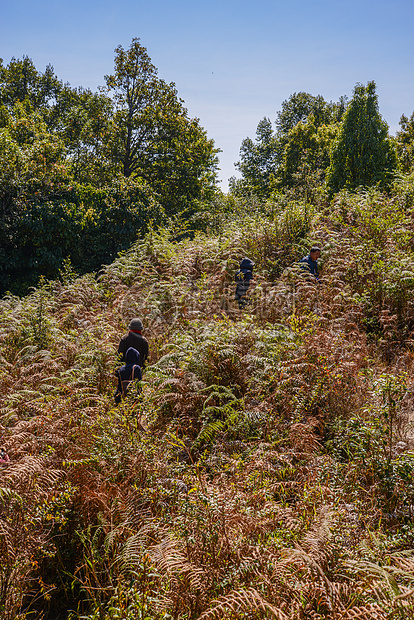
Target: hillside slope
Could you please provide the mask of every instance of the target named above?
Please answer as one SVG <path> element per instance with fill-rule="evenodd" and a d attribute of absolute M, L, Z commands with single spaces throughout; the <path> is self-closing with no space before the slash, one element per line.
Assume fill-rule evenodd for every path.
<path fill-rule="evenodd" d="M 0 608 L 2 618 L 175 619 L 267 618 L 290 619 L 412 618 L 414 610 L 414 523 L 414 454 L 411 450 L 413 392 L 414 264 L 412 182 L 397 187 L 393 198 L 375 192 L 339 195 L 330 213 L 313 213 L 306 206 L 269 204 L 257 214 L 228 216 L 217 231 L 178 240 L 174 230 L 149 233 L 99 275 L 77 278 L 68 265 L 60 281 L 43 282 L 25 299 L 8 295 L 0 302 L 1 374 L 0 402 L 2 439 L 12 463 L 0 471 Z M 133 316 L 142 318 L 152 352 L 139 395 L 134 393 L 118 407 L 113 400 L 117 342 Z M 243 313 L 234 306 L 233 274 L 244 255 L 256 261 L 257 283 L 250 306 Z M 322 246 L 322 281 L 319 285 L 295 264 L 314 242 Z"/>

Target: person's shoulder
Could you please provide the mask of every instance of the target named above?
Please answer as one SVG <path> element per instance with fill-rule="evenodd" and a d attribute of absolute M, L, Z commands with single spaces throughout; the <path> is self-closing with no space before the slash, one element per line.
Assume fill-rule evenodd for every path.
<path fill-rule="evenodd" d="M 127 341 L 128 335 L 126 334 L 121 337 L 121 338 L 118 345 L 118 353 L 125 353 L 127 348 L 128 348 Z"/>
<path fill-rule="evenodd" d="M 141 342 L 149 343 L 146 337 L 141 334 L 133 334 L 135 338 Z"/>
<path fill-rule="evenodd" d="M 141 335 L 140 338 L 140 342 L 147 347 L 148 347 L 148 341 L 146 337 Z"/>

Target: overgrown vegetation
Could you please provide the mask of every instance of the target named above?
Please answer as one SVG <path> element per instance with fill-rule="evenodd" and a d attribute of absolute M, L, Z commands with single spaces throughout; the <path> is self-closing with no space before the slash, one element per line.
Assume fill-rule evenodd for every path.
<path fill-rule="evenodd" d="M 411 243 L 411 202 L 405 178 L 390 198 L 376 191 L 338 195 L 332 212 L 312 212 L 307 205 L 268 204 L 262 214 L 228 215 L 217 230 L 184 238 L 177 228 L 152 231 L 101 271 L 100 277 L 78 276 L 68 264 L 59 281 L 44 281 L 26 298 L 7 296 L 1 301 L 1 418 L 3 439 L 13 463 L 1 472 L 1 543 L 0 602 L 3 618 L 173 619 L 218 618 L 410 618 L 413 612 L 414 462 L 412 450 L 412 303 L 414 283 Z M 132 395 L 116 408 L 113 398 L 117 343 L 131 316 L 142 316 L 151 344 L 151 362 L 144 375 L 141 395 Z M 257 285 L 247 312 L 234 308 L 232 277 L 239 259 L 247 253 L 257 264 Z M 312 282 L 293 262 L 314 241 L 324 245 L 321 285 Z"/>
<path fill-rule="evenodd" d="M 65 260 L 69 259 L 79 273 L 97 271 L 152 227 L 164 225 L 167 217 L 185 216 L 188 220 L 193 215 L 208 209 L 219 193 L 216 186 L 217 150 L 197 119 L 190 119 L 173 83 L 168 84 L 157 76 L 157 70 L 138 39 L 133 39 L 128 51 L 119 45 L 115 51 L 114 73 L 104 77 L 105 85 L 96 94 L 87 89 L 75 89 L 59 80 L 50 64 L 42 75 L 28 58 L 14 59 L 6 66 L 0 61 L 0 292 L 10 291 L 21 294 L 37 283 L 39 276 L 56 277 Z"/>
<path fill-rule="evenodd" d="M 128 49 L 116 48 L 114 75 L 105 76 L 106 92 L 76 91 L 58 80 L 49 66 L 41 75 L 27 57 L 0 67 L 0 190 L 1 212 L 0 287 L 9 290 L 0 301 L 0 436 L 12 462 L 0 468 L 0 616 L 2 620 L 252 620 L 272 617 L 281 620 L 410 620 L 414 614 L 414 371 L 413 118 L 401 118 L 401 130 L 393 140 L 379 114 L 374 83 L 356 86 L 352 102 L 326 103 L 322 97 L 297 92 L 282 104 L 274 133 L 270 119 L 259 122 L 256 142 L 244 140 L 238 166 L 243 178 L 232 181 L 230 194 L 224 197 L 215 186 L 216 150 L 196 119 L 189 119 L 173 85 L 160 80 L 145 49 L 136 38 Z M 142 318 L 150 344 L 150 357 L 141 385 L 116 407 L 114 400 L 117 343 L 132 317 Z M 239 310 L 234 301 L 234 272 L 245 255 L 254 260 L 256 284 L 245 310 Z M 297 263 L 315 243 L 322 248 L 320 284 Z"/>

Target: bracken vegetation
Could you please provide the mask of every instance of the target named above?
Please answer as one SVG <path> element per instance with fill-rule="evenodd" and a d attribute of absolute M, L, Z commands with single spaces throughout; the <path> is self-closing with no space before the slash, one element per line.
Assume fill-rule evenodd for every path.
<path fill-rule="evenodd" d="M 28 57 L 0 66 L 0 330 L 0 436 L 11 462 L 0 466 L 0 620 L 411 620 L 414 614 L 414 116 L 401 118 L 401 131 L 392 139 L 380 115 L 374 82 L 355 86 L 353 99 L 333 103 L 300 91 L 283 103 L 273 130 L 270 118 L 260 121 L 255 141 L 244 139 L 237 167 L 241 175 L 226 196 L 217 188 L 217 150 L 196 118 L 191 120 L 174 84 L 160 79 L 145 49 L 136 37 L 129 48 L 116 47 L 114 70 L 96 94 L 58 81 L 50 65 L 40 74 Z M 133 317 L 142 318 L 151 353 L 141 380 L 117 406 L 114 397 L 118 342 Z M 236 304 L 234 274 L 244 256 L 255 262 L 255 285 L 243 310 Z M 315 244 L 322 248 L 320 283 L 297 263 Z"/>
<path fill-rule="evenodd" d="M 414 290 L 413 177 L 406 176 L 396 182 L 391 195 L 374 190 L 337 194 L 329 209 L 273 198 L 246 213 L 246 203 L 233 201 L 231 209 L 222 209 L 203 233 L 188 234 L 176 227 L 151 230 L 97 276 L 78 276 L 67 261 L 58 280 L 43 280 L 26 298 L 7 295 L 0 301 L 1 367 L 0 407 L 2 440 L 12 460 L 0 473 L 0 609 L 3 620 L 65 618 L 95 620 L 196 620 L 273 618 L 295 620 L 409 619 L 414 615 L 414 454 L 412 448 Z M 139 391 L 114 406 L 116 348 L 131 317 L 142 317 L 152 353 Z M 235 307 L 233 276 L 240 259 L 247 255 L 256 262 L 257 285 L 245 312 Z M 323 247 L 319 285 L 295 264 L 315 242 Z"/>

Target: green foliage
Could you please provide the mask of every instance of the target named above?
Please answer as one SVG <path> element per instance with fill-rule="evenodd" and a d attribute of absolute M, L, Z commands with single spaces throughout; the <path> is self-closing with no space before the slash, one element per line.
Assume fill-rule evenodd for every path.
<path fill-rule="evenodd" d="M 49 201 L 34 201 L 29 203 L 7 223 L 3 224 L 3 253 L 0 283 L 3 291 L 7 289 L 20 291 L 36 283 L 40 273 L 49 278 L 56 277 L 65 260 L 69 258 L 75 270 L 81 273 L 99 270 L 102 265 L 111 261 L 119 252 L 127 249 L 139 234 L 145 233 L 154 221 L 161 222 L 164 215 L 161 207 L 154 200 L 147 186 L 139 180 L 122 180 L 108 188 L 95 189 L 91 186 L 76 186 L 67 190 L 66 196 L 59 200 Z"/>
<path fill-rule="evenodd" d="M 402 204 L 406 210 L 408 212 L 414 208 L 414 173 L 409 174 L 402 174 L 396 175 L 396 179 L 393 186 L 393 194 L 400 199 Z"/>
<path fill-rule="evenodd" d="M 394 436 L 400 403 L 405 391 L 405 376 L 382 375 L 374 388 L 374 394 L 380 395 L 383 400 L 383 406 L 377 409 L 374 405 L 370 407 L 369 414 L 364 417 L 352 418 L 348 421 L 336 420 L 330 430 L 331 439 L 326 442 L 326 449 L 337 459 L 336 468 L 336 484 L 341 486 L 341 493 L 356 494 L 355 484 L 356 480 L 366 489 L 370 491 L 385 521 L 399 516 L 403 522 L 410 520 L 410 507 L 414 499 L 414 462 L 412 453 L 397 454 L 394 449 L 395 444 Z M 341 476 L 344 481 L 339 483 Z"/>
<path fill-rule="evenodd" d="M 7 123 L 0 131 L 0 154 L 3 164 L 0 174 L 0 196 L 3 225 L 24 207 L 25 203 L 59 197 L 67 189 L 70 179 L 64 156 L 64 144 L 48 131 L 46 125 L 39 114 L 33 112 L 30 106 L 26 107 L 21 104 L 16 104 L 8 118 Z"/>
<path fill-rule="evenodd" d="M 91 185 L 98 188 L 108 186 L 117 181 L 121 173 L 118 163 L 113 159 L 112 154 L 114 142 L 113 109 L 113 101 L 103 93 L 94 93 L 89 90 L 80 89 L 76 91 L 67 86 L 60 92 L 55 107 L 51 109 L 46 119 L 47 123 L 65 144 L 67 162 L 72 176 L 78 184 Z"/>
<path fill-rule="evenodd" d="M 276 136 L 273 131 L 270 119 L 264 118 L 258 125 L 256 132 L 256 141 L 254 142 L 249 138 L 243 140 L 240 151 L 240 161 L 236 165 L 242 175 L 242 183 L 234 186 L 233 191 L 234 194 L 241 193 L 247 194 L 252 193 L 262 198 L 268 196 L 271 190 L 271 183 L 275 176 L 280 157 Z"/>
<path fill-rule="evenodd" d="M 30 103 L 34 109 L 46 109 L 55 99 L 62 87 L 62 84 L 53 73 L 53 67 L 48 65 L 44 73 L 38 72 L 34 65 L 32 60 L 26 55 L 21 59 L 16 59 L 13 57 L 8 65 L 4 66 L 2 60 L 0 60 L 0 106 L 12 108 L 17 103 L 26 101 Z"/>
<path fill-rule="evenodd" d="M 308 93 L 300 92 L 292 95 L 282 103 L 282 110 L 277 113 L 276 127 L 282 135 L 286 135 L 299 123 L 306 123 L 309 117 L 313 117 L 315 126 L 318 128 L 321 126 L 326 125 L 340 121 L 346 109 L 346 98 L 342 97 L 339 102 L 335 104 L 326 102 L 321 95 L 313 96 Z"/>
<path fill-rule="evenodd" d="M 287 188 L 297 188 L 297 194 L 302 194 L 302 198 L 307 202 L 317 202 L 317 188 L 323 186 L 326 171 L 330 163 L 330 151 L 332 143 L 338 132 L 338 124 L 323 125 L 318 127 L 315 124 L 315 118 L 312 114 L 307 120 L 306 124 L 301 121 L 287 132 L 282 161 L 278 171 L 278 186 L 286 191 Z"/>
<path fill-rule="evenodd" d="M 411 239 L 409 231 L 410 209 L 403 201 L 389 200 L 375 190 L 356 195 L 342 194 L 336 201 L 335 211 L 344 240 L 338 249 L 342 255 L 336 260 L 349 286 L 348 292 L 362 313 L 367 330 L 383 340 L 384 348 L 389 347 L 386 343 L 389 338 L 405 338 L 412 311 L 412 298 L 414 282 L 413 259 L 410 249 Z"/>
<path fill-rule="evenodd" d="M 331 194 L 344 188 L 351 189 L 362 187 L 379 186 L 383 188 L 389 187 L 392 181 L 394 172 L 397 166 L 397 160 L 394 146 L 388 136 L 388 126 L 379 114 L 378 101 L 375 82 L 368 82 L 366 87 L 360 84 L 355 85 L 353 97 L 348 105 L 341 124 L 338 135 L 332 146 L 331 163 L 327 175 L 327 184 Z"/>
<path fill-rule="evenodd" d="M 217 163 L 216 150 L 199 124 L 198 119 L 189 119 L 173 83 L 168 84 L 157 77 L 157 70 L 151 62 L 145 47 L 135 38 L 126 52 L 121 45 L 115 51 L 115 73 L 105 78 L 109 91 L 114 91 L 116 110 L 114 118 L 115 133 L 114 140 L 114 159 L 121 164 L 123 173 L 127 177 L 133 175 L 143 177 L 157 193 L 167 213 L 171 214 L 192 206 L 192 202 L 207 194 L 207 198 L 213 194 Z"/>
<path fill-rule="evenodd" d="M 50 65 L 43 74 L 38 72 L 29 58 L 13 59 L 7 67 L 0 63 L 0 290 L 26 291 L 29 285 L 36 283 L 38 276 L 55 277 L 67 257 L 81 273 L 99 269 L 103 263 L 111 261 L 118 252 L 124 250 L 151 225 L 158 226 L 164 224 L 164 214 L 171 216 L 179 214 L 188 220 L 200 212 L 205 217 L 212 202 L 220 200 L 216 185 L 217 151 L 197 119 L 190 119 L 173 83 L 169 84 L 158 78 L 146 49 L 135 38 L 126 53 L 121 45 L 115 50 L 115 74 L 106 77 L 107 92 L 94 93 L 86 89 L 75 89 L 57 80 Z"/>
<path fill-rule="evenodd" d="M 298 92 L 282 103 L 282 110 L 278 112 L 276 123 L 276 131 L 273 131 L 270 119 L 265 118 L 258 124 L 255 143 L 249 138 L 243 140 L 240 151 L 240 160 L 236 165 L 242 176 L 239 180 L 232 178 L 230 186 L 232 193 L 236 196 L 254 195 L 260 198 L 268 198 L 276 188 L 286 191 L 293 187 L 299 188 L 298 195 L 303 199 L 316 201 L 315 189 L 322 185 L 326 169 L 329 165 L 329 149 L 336 132 L 336 125 L 342 118 L 346 105 L 345 97 L 338 104 L 328 103 L 319 95 L 315 97 L 307 93 Z"/>
<path fill-rule="evenodd" d="M 410 118 L 408 118 L 404 115 L 401 116 L 400 123 L 401 130 L 396 135 L 396 144 L 399 162 L 403 171 L 409 173 L 413 171 L 414 163 L 414 111 Z"/>

